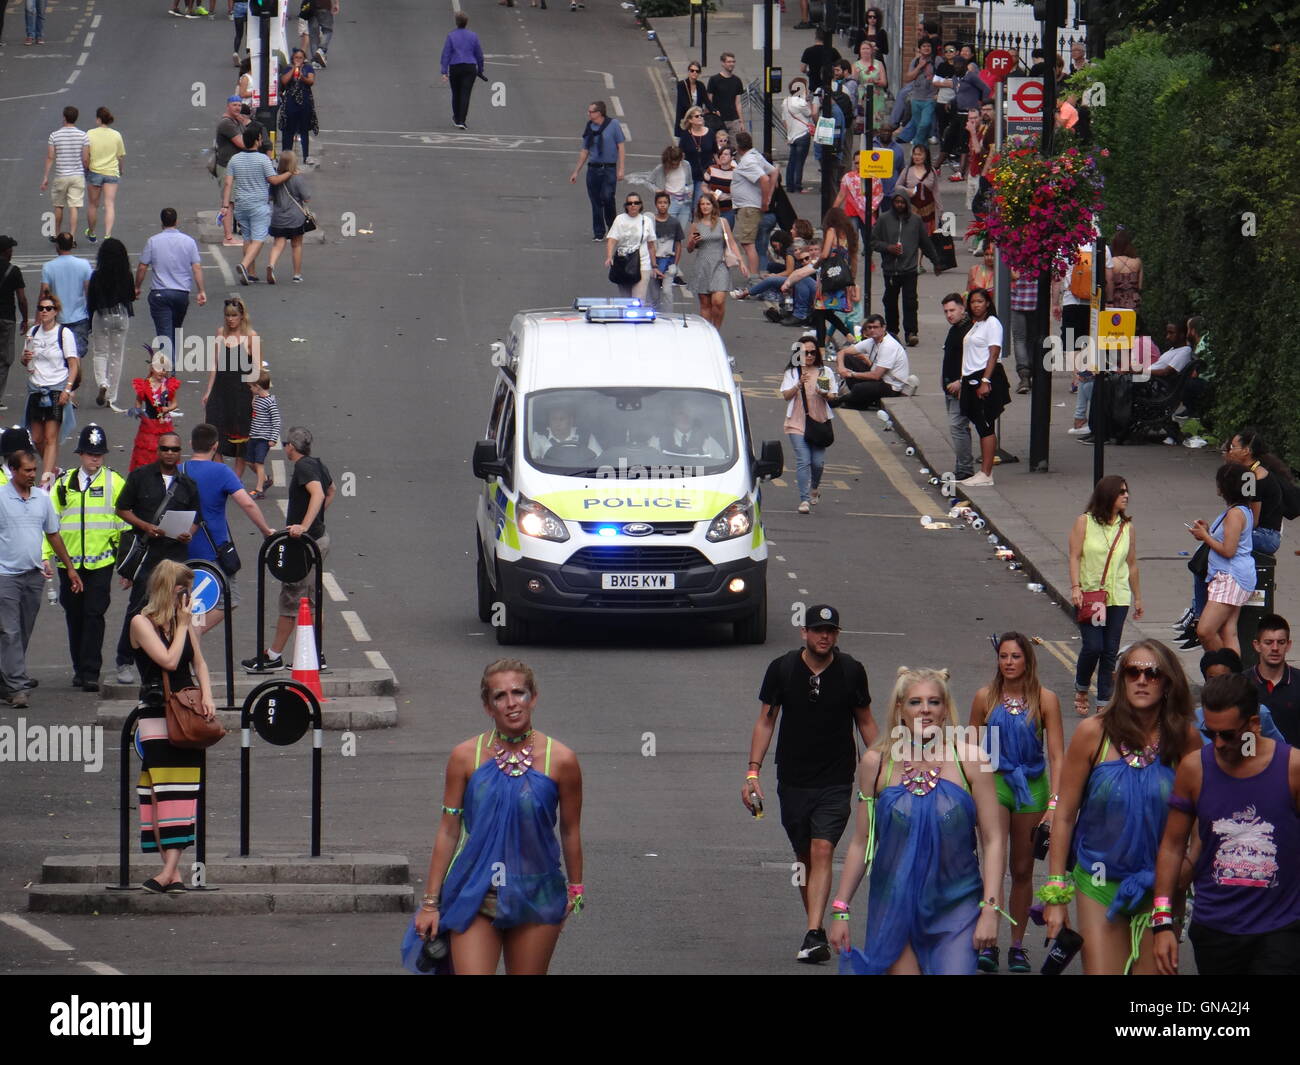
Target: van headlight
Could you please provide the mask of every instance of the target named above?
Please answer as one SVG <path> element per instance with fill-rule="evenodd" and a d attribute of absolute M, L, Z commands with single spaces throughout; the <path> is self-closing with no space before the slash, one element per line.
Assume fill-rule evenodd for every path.
<path fill-rule="evenodd" d="M 563 521 L 541 504 L 521 495 L 516 508 L 518 529 L 524 534 L 536 538 L 558 542 L 568 541 L 569 534 Z"/>
<path fill-rule="evenodd" d="M 719 513 L 711 522 L 706 537 L 708 541 L 716 543 L 748 534 L 753 529 L 753 502 L 746 498 L 735 502 Z"/>

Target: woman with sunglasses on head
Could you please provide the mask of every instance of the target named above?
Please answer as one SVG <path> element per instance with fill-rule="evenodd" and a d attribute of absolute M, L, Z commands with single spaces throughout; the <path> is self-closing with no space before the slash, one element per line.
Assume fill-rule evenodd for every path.
<path fill-rule="evenodd" d="M 615 218 L 606 235 L 606 249 L 605 266 L 612 269 L 616 254 L 622 257 L 633 256 L 639 265 L 639 277 L 634 281 L 615 281 L 620 296 L 645 300 L 651 275 L 655 268 L 656 231 L 653 222 L 644 209 L 643 201 L 639 193 L 628 193 L 623 206 L 625 211 Z"/>
<path fill-rule="evenodd" d="M 1076 614 L 1084 608 L 1084 593 L 1106 592 L 1104 603 L 1090 602 L 1085 618 L 1078 620 L 1081 647 L 1076 666 L 1074 711 L 1084 718 L 1092 711 L 1088 692 L 1096 668 L 1098 703 L 1105 704 L 1111 697 L 1115 661 L 1121 644 L 1123 629 L 1131 604 L 1136 620 L 1143 616 L 1134 528 L 1126 510 L 1130 499 L 1126 478 L 1110 474 L 1096 483 L 1085 510 L 1071 528 L 1068 549 L 1072 599 Z"/>
<path fill-rule="evenodd" d="M 983 755 L 979 749 L 954 742 L 951 730 L 957 723 L 955 706 L 948 684 L 948 670 L 899 668 L 887 727 L 860 761 L 857 782 L 860 805 L 832 910 L 829 944 L 841 955 L 840 972 L 868 975 L 971 975 L 977 971 L 977 953 L 996 944 L 1005 857 L 1005 835 L 998 831 L 997 800 L 991 774 L 980 771 Z M 851 949 L 850 903 L 865 873 L 870 879 L 863 950 Z M 977 831 L 983 855 L 983 865 L 976 853 Z"/>
<path fill-rule="evenodd" d="M 714 136 L 704 121 L 705 110 L 699 107 L 690 107 L 678 124 L 681 132 L 677 142 L 691 170 L 693 186 L 691 209 L 693 214 L 700 198 L 705 192 L 705 175 L 714 158 L 715 148 Z"/>
<path fill-rule="evenodd" d="M 708 96 L 704 83 L 700 81 L 701 65 L 692 60 L 688 65 L 687 76 L 677 82 L 675 124 L 680 128 L 684 128 L 683 119 L 692 108 L 697 108 L 706 114 L 710 108 Z"/>
<path fill-rule="evenodd" d="M 75 429 L 75 408 L 71 402 L 71 390 L 78 378 L 80 361 L 77 355 L 76 339 L 72 329 L 59 324 L 58 319 L 63 307 L 58 297 L 50 294 L 38 298 L 36 306 L 36 321 L 26 332 L 21 360 L 28 374 L 24 427 L 28 429 L 34 449 L 41 458 L 44 474 L 53 479 L 61 433 L 66 436 Z"/>
<path fill-rule="evenodd" d="M 1044 913 L 1049 938 L 1055 938 L 1068 921 L 1068 902 L 1077 900 L 1077 930 L 1083 938 L 1083 964 L 1086 975 L 1149 974 L 1155 972 L 1150 925 L 1156 857 L 1167 816 L 1176 767 L 1184 755 L 1200 748 L 1200 739 L 1194 726 L 1188 683 L 1172 651 L 1162 643 L 1145 640 L 1134 644 L 1121 656 L 1114 695 L 1098 716 L 1080 722 L 1067 750 L 1048 862 L 1050 876 L 1037 896 L 1047 904 Z"/>
<path fill-rule="evenodd" d="M 1017 973 L 1031 972 L 1028 956 L 1021 943 L 1027 929 L 1033 889 L 1034 835 L 1041 825 L 1050 833 L 1056 804 L 1052 785 L 1061 781 L 1065 749 L 1059 699 L 1039 682 L 1035 653 L 1029 637 L 1017 632 L 1008 632 L 996 637 L 997 671 L 992 682 L 978 691 L 972 703 L 969 725 L 979 731 L 996 773 L 994 780 L 998 803 L 998 831 L 1009 840 L 1011 887 L 1008 909 L 1014 923 L 1008 957 L 1008 972 Z M 979 952 L 979 968 L 987 973 L 998 971 L 999 949 L 991 945 Z"/>
<path fill-rule="evenodd" d="M 1228 507 L 1209 527 L 1201 518 L 1188 526 L 1190 534 L 1208 547 L 1206 603 L 1197 626 L 1197 635 L 1203 648 L 1208 651 L 1226 646 L 1240 654 L 1237 623 L 1241 608 L 1249 599 L 1255 588 L 1257 577 L 1252 551 L 1255 520 L 1250 504 L 1256 501 L 1256 475 L 1245 466 L 1228 461 L 1216 473 L 1217 492 Z"/>
<path fill-rule="evenodd" d="M 218 359 L 210 370 L 202 401 L 205 413 L 204 420 L 217 428 L 220 435 L 219 455 L 235 459 L 235 474 L 242 479 L 245 466 L 244 449 L 249 436 L 252 416 L 252 394 L 250 385 L 260 377 L 265 367 L 261 357 L 261 336 L 252 328 L 247 308 L 240 297 L 229 297 L 223 303 L 223 323 L 216 331 Z"/>
<path fill-rule="evenodd" d="M 199 686 L 204 717 L 212 721 L 216 714 L 209 673 L 199 642 L 199 629 L 191 624 L 190 595 L 194 572 L 184 565 L 164 558 L 155 565 L 148 579 L 148 596 L 139 613 L 129 620 L 129 639 L 141 677 L 138 737 L 143 753 L 138 788 L 142 851 L 163 857 L 163 870 L 142 884 L 151 893 L 183 893 L 186 889 L 178 866 L 184 849 L 195 841 L 196 816 L 202 781 L 203 750 L 176 747 L 170 742 L 166 717 L 164 675 L 173 693 L 187 687 Z"/>
<path fill-rule="evenodd" d="M 172 374 L 171 359 L 162 351 L 155 353 L 145 345 L 149 356 L 149 374 L 144 378 L 136 378 L 132 381 L 139 421 L 129 469 L 133 470 L 157 461 L 158 438 L 174 431 L 171 415 L 178 405 L 178 393 L 182 382 Z"/>
<path fill-rule="evenodd" d="M 427 892 L 414 919 L 414 932 L 425 939 L 441 932 L 449 934 L 452 965 L 457 975 L 493 975 L 503 954 L 507 974 L 545 974 L 566 916 L 581 909 L 584 898 L 581 836 L 582 778 L 578 760 L 573 750 L 533 728 L 538 691 L 532 669 L 519 660 L 502 659 L 487 666 L 480 683 L 481 701 L 493 729 L 454 747 L 447 765 L 441 815 L 426 882 Z M 566 885 L 561 858 L 570 882 Z"/>

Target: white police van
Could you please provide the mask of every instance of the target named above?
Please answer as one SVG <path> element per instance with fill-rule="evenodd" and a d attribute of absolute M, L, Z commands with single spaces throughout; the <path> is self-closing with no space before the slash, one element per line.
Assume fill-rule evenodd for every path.
<path fill-rule="evenodd" d="M 572 309 L 522 312 L 514 317 L 507 340 L 492 345 L 497 372 L 485 438 L 474 446 L 473 471 L 484 483 L 477 505 L 477 599 L 480 620 L 493 625 L 500 644 L 525 643 L 547 621 L 561 617 L 690 618 L 731 622 L 738 643 L 763 643 L 767 633 L 766 569 L 768 551 L 759 509 L 758 482 L 783 472 L 780 441 L 765 441 L 756 457 L 743 399 L 721 338 L 711 325 L 695 315 L 661 316 L 632 299 L 577 299 Z"/>

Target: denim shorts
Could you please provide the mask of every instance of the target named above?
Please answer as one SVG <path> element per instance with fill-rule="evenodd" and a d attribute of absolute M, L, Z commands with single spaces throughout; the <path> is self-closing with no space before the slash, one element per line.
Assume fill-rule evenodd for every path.
<path fill-rule="evenodd" d="M 239 225 L 245 240 L 253 242 L 264 242 L 268 238 L 271 215 L 271 208 L 269 202 L 243 207 L 236 205 L 234 209 L 234 216 Z"/>
<path fill-rule="evenodd" d="M 245 445 L 244 459 L 251 464 L 262 464 L 265 460 L 270 448 L 271 441 L 263 439 L 250 438 Z"/>
<path fill-rule="evenodd" d="M 87 174 L 87 181 L 91 186 L 100 187 L 107 184 L 116 184 L 120 183 L 120 178 L 116 176 L 105 175 L 90 171 Z"/>

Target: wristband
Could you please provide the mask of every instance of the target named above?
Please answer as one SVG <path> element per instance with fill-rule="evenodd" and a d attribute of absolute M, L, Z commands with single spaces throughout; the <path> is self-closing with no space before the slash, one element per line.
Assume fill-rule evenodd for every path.
<path fill-rule="evenodd" d="M 567 886 L 567 893 L 570 898 L 584 894 L 584 885 L 580 884 L 572 883 Z"/>
<path fill-rule="evenodd" d="M 1052 797 L 1049 801 L 1046 809 L 1050 812 L 1056 810 L 1058 803 L 1056 797 Z"/>
<path fill-rule="evenodd" d="M 851 919 L 851 915 L 846 911 L 842 912 L 836 912 L 831 915 L 832 920 L 847 921 Z"/>
<path fill-rule="evenodd" d="M 1153 908 L 1158 911 L 1171 909 L 1171 898 L 1164 896 L 1154 897 L 1153 904 Z"/>
<path fill-rule="evenodd" d="M 1036 896 L 1047 905 L 1061 905 L 1068 904 L 1075 896 L 1075 887 L 1074 883 L 1064 884 L 1050 882 L 1038 890 Z"/>
<path fill-rule="evenodd" d="M 575 915 L 580 913 L 584 904 L 585 900 L 584 888 L 582 884 L 569 884 L 567 890 L 569 901 L 572 907 L 572 911 Z"/>
<path fill-rule="evenodd" d="M 753 772 L 749 772 L 746 776 L 746 780 L 759 780 L 759 774 Z"/>
<path fill-rule="evenodd" d="M 1010 923 L 1014 926 L 1018 926 L 1018 922 L 1015 921 L 1008 912 L 1000 907 L 994 898 L 981 901 L 979 905 L 981 909 L 987 907 L 991 908 L 998 913 L 1007 918 Z"/>
<path fill-rule="evenodd" d="M 442 813 L 453 816 L 458 816 L 462 815 L 464 811 L 463 808 L 453 808 L 444 805 L 442 808 Z"/>
<path fill-rule="evenodd" d="M 837 912 L 841 912 L 848 913 L 850 908 L 848 904 L 845 901 L 837 899 L 832 902 L 832 909 Z"/>

